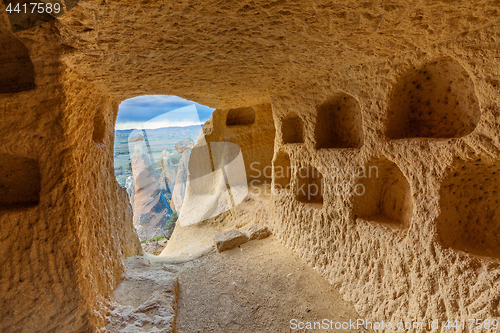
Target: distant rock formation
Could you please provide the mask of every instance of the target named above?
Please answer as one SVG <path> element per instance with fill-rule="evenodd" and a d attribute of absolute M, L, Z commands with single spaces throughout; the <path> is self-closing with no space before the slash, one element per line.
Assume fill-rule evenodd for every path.
<path fill-rule="evenodd" d="M 134 191 L 135 193 L 134 187 L 133 176 L 129 176 L 126 180 L 125 187 L 127 191 L 131 205 L 134 207 Z"/>
<path fill-rule="evenodd" d="M 163 236 L 163 229 L 171 218 L 173 212 L 168 201 L 160 187 L 159 177 L 157 175 L 150 160 L 145 143 L 140 134 L 135 134 L 130 141 L 134 143 L 132 162 L 133 182 L 133 199 L 134 221 L 134 225 L 141 240 Z"/>
<path fill-rule="evenodd" d="M 162 171 L 160 177 L 160 187 L 166 196 L 169 201 L 172 197 L 172 193 L 174 188 L 176 177 L 176 173 L 175 168 L 171 159 L 167 151 L 162 151 Z M 173 204 L 171 201 L 171 209 L 175 209 Z"/>
<path fill-rule="evenodd" d="M 134 142 L 139 142 L 144 140 L 145 139 L 144 132 L 139 130 L 133 130 L 135 131 L 131 132 L 128 139 L 129 143 Z"/>
<path fill-rule="evenodd" d="M 175 148 L 179 153 L 183 153 L 185 151 L 189 149 L 190 151 L 194 145 L 194 143 L 192 139 L 190 138 L 186 138 L 184 139 L 179 141 L 175 144 Z"/>
<path fill-rule="evenodd" d="M 172 194 L 172 202 L 176 210 L 176 211 L 180 212 L 184 198 L 186 190 L 186 185 L 188 174 L 188 166 L 189 160 L 191 153 L 191 149 L 194 144 L 192 139 L 188 138 L 180 141 L 175 144 L 175 147 L 178 152 L 182 154 L 179 164 L 175 182 L 174 190 Z"/>

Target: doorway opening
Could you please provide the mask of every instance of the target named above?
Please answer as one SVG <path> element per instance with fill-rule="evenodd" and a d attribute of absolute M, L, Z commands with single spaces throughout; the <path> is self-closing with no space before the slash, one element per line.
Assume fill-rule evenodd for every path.
<path fill-rule="evenodd" d="M 203 123 L 211 117 L 214 109 L 176 96 L 164 95 L 144 95 L 125 100 L 120 105 L 115 129 L 114 160 L 115 177 L 120 185 L 126 188 L 134 213 L 133 223 L 145 252 L 156 254 L 161 253 L 172 233 L 181 210 L 185 194 L 189 159 L 193 147 L 201 133 Z"/>

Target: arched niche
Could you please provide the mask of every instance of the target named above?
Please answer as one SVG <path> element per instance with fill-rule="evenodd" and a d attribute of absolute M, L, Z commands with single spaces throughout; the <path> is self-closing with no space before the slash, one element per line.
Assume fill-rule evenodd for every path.
<path fill-rule="evenodd" d="M 419 68 L 414 68 L 408 71 L 399 78 L 394 88 L 389 104 L 386 126 L 386 136 L 390 139 L 413 138 L 455 138 L 464 136 L 472 132 L 478 124 L 481 115 L 478 101 L 475 92 L 474 83 L 465 69 L 455 60 L 449 57 L 445 57 L 428 63 Z"/>

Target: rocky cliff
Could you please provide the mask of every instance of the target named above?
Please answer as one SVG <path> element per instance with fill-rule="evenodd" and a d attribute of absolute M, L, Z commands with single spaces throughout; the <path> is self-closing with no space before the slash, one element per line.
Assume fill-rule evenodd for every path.
<path fill-rule="evenodd" d="M 153 167 L 143 136 L 137 135 L 133 136 L 128 140 L 134 144 L 131 164 L 133 176 L 133 196 L 131 196 L 131 202 L 133 202 L 134 220 L 134 225 L 141 240 L 153 238 L 164 237 L 166 232 L 167 222 L 170 221 L 173 213 L 170 204 L 160 186 L 160 180 Z"/>
<path fill-rule="evenodd" d="M 180 159 L 176 176 L 175 181 L 175 186 L 172 195 L 172 200 L 177 211 L 180 212 L 184 198 L 186 190 L 186 183 L 188 179 L 188 165 L 191 153 L 191 149 L 195 143 L 190 139 L 185 139 L 176 143 L 175 147 L 178 152 L 182 154 Z"/>

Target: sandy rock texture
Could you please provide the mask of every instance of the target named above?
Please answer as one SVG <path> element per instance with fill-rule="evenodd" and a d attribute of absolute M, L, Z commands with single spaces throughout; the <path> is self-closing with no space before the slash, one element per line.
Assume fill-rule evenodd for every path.
<path fill-rule="evenodd" d="M 273 108 L 277 129 L 274 168 L 291 168 L 290 176 L 276 177 L 274 203 L 276 214 L 274 233 L 288 246 L 295 250 L 332 283 L 340 287 L 345 299 L 351 301 L 361 316 L 393 322 L 438 320 L 444 322 L 449 319 L 498 318 L 500 297 L 499 232 L 497 185 L 499 153 L 498 122 L 500 111 L 496 76 L 499 71 L 481 58 L 497 59 L 496 52 L 482 49 L 474 42 L 498 30 L 482 30 L 458 36 L 446 42 L 431 45 L 419 52 L 400 54 L 383 62 L 366 64 L 339 71 L 315 83 L 273 97 Z M 332 141 L 323 149 L 323 131 L 332 130 L 323 127 L 325 102 L 334 108 L 325 116 L 343 120 L 332 122 L 333 130 L 344 134 L 342 140 L 328 134 Z M 313 189 L 319 177 L 323 185 L 320 194 L 312 193 L 307 201 L 298 187 L 305 184 Z M 296 136 L 300 139 L 287 144 L 290 136 Z M 339 98 L 350 102 L 338 103 Z M 300 173 L 305 169 L 316 171 Z"/>
<path fill-rule="evenodd" d="M 125 275 L 123 280 L 117 287 L 114 293 L 113 306 L 105 332 L 116 333 L 121 332 L 125 333 L 168 332 L 175 332 L 177 307 L 178 280 L 175 274 L 170 271 L 168 265 L 153 265 L 147 258 L 135 256 L 127 259 Z"/>
<path fill-rule="evenodd" d="M 216 142 L 230 142 L 237 145 L 240 149 L 243 157 L 245 170 L 250 187 L 257 187 L 261 184 L 271 184 L 271 179 L 272 159 L 274 150 L 275 130 L 274 122 L 272 116 L 272 109 L 270 103 L 256 105 L 241 108 L 229 109 L 219 109 L 215 110 L 210 120 L 204 125 L 203 129 L 204 137 L 207 143 Z M 216 168 L 221 166 L 213 165 Z"/>
<path fill-rule="evenodd" d="M 497 1 L 312 1 L 115 1 L 81 0 L 70 12 L 38 27 L 14 33 L 5 13 L 4 2 L 0 3 L 0 137 L 0 182 L 0 262 L 3 272 L 0 278 L 0 330 L 12 332 L 49 331 L 97 331 L 105 325 L 113 291 L 122 278 L 125 258 L 141 251 L 132 226 L 132 213 L 125 191 L 115 182 L 113 170 L 113 131 L 119 102 L 142 94 L 172 94 L 218 108 L 206 130 L 207 142 L 229 141 L 242 147 L 249 182 L 252 163 L 289 170 L 271 180 L 282 188 L 273 195 L 273 233 L 333 283 L 363 317 L 375 320 L 412 320 L 498 317 L 500 298 L 496 168 L 499 158 L 499 10 Z M 172 247 L 186 248 L 184 240 L 201 229 L 203 238 L 213 242 L 213 229 L 203 231 L 203 226 L 188 226 Z M 382 181 L 344 170 L 348 166 L 377 166 Z M 353 191 L 338 192 L 340 183 Z M 331 172 L 332 167 L 343 167 L 344 172 Z M 301 188 L 322 190 L 296 193 Z"/>
<path fill-rule="evenodd" d="M 116 183 L 113 174 L 113 127 L 118 108 L 118 103 L 61 62 L 60 57 L 68 49 L 59 43 L 54 22 L 14 35 L 9 30 L 1 3 L 0 38 L 3 44 L 2 55 L 9 51 L 18 53 L 9 56 L 29 64 L 17 67 L 27 71 L 17 87 L 12 81 L 7 84 L 11 89 L 0 93 L 0 131 L 1 135 L 0 202 L 0 265 L 3 269 L 0 278 L 0 332 L 91 332 L 105 325 L 105 314 L 110 308 L 112 292 L 121 279 L 125 257 L 141 253 L 140 245 L 132 227 L 132 213 L 125 190 Z M 30 66 L 35 73 L 28 84 Z M 15 78 L 17 72 L 7 77 Z"/>
<path fill-rule="evenodd" d="M 359 317 L 352 305 L 342 300 L 340 293 L 293 252 L 285 248 L 272 236 L 263 240 L 249 242 L 222 253 L 214 252 L 200 258 L 175 265 L 178 270 L 179 286 L 177 326 L 178 332 L 237 332 L 246 333 L 254 332 L 265 333 L 290 332 L 290 322 L 293 317 L 299 322 L 308 322 L 320 321 L 326 318 L 335 322 L 345 322 L 354 321 Z M 335 329 L 305 330 L 296 329 L 291 332 L 335 332 Z M 373 332 L 361 329 L 336 330 L 343 333 L 351 332 L 356 333 Z"/>
<path fill-rule="evenodd" d="M 411 52 L 431 44 L 436 45 L 478 29 L 493 28 L 498 18 L 498 6 L 494 0 L 445 2 L 397 1 L 386 2 L 318 1 L 311 2 L 287 1 L 184 1 L 165 3 L 155 1 L 139 3 L 130 0 L 106 1 L 81 1 L 70 13 L 58 19 L 58 27 L 65 44 L 76 51 L 65 56 L 65 62 L 97 86 L 120 100 L 142 94 L 172 94 L 187 98 L 215 108 L 241 108 L 268 102 L 268 98 L 278 92 L 286 91 L 341 68 L 382 61 L 395 54 Z M 480 45 L 491 44 L 494 40 L 482 39 Z"/>
<path fill-rule="evenodd" d="M 221 252 L 242 244 L 248 241 L 248 238 L 246 234 L 241 232 L 237 230 L 229 230 L 215 235 L 214 240 L 215 238 L 215 244 L 218 252 Z"/>
<path fill-rule="evenodd" d="M 272 205 L 270 185 L 261 185 L 254 191 L 250 191 L 248 195 L 242 203 L 217 216 L 198 223 L 185 226 L 177 223 L 171 238 L 162 252 L 160 257 L 166 256 L 171 259 L 182 260 L 193 258 L 213 250 L 215 246 L 214 239 L 215 235 L 230 230 L 238 230 L 249 235 L 246 230 L 259 221 L 259 225 L 267 225 L 271 223 L 272 213 Z"/>
<path fill-rule="evenodd" d="M 267 225 L 263 223 L 258 223 L 252 225 L 244 231 L 247 236 L 249 241 L 250 240 L 258 240 L 263 239 L 269 236 L 270 235 L 270 231 Z"/>

